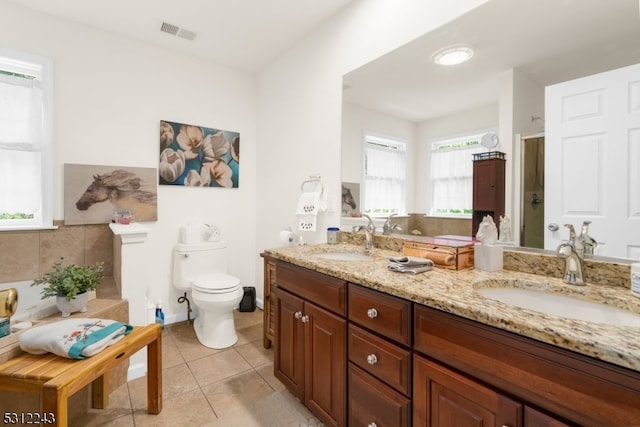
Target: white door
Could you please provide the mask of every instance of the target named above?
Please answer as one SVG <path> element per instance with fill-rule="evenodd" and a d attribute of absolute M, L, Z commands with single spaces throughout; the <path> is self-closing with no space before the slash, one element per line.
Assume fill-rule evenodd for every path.
<path fill-rule="evenodd" d="M 617 257 L 640 259 L 640 63 L 615 70 L 547 87 L 545 103 L 545 129 L 546 135 L 545 164 L 545 249 L 555 250 L 560 242 L 568 239 L 569 233 L 563 224 L 573 224 L 578 235 L 583 221 L 592 221 L 589 234 L 599 243 L 595 254 Z M 548 229 L 551 224 L 557 224 L 560 228 L 555 232 Z"/>

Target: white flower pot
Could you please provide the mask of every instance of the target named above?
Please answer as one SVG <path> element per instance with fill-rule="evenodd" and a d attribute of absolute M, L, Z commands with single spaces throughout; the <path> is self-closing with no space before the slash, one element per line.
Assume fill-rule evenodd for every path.
<path fill-rule="evenodd" d="M 88 300 L 89 292 L 85 292 L 78 295 L 73 299 L 71 301 L 67 301 L 66 297 L 62 296 L 57 296 L 56 301 L 58 309 L 62 312 L 62 317 L 69 317 L 70 314 L 76 312 L 86 312 L 86 307 Z"/>

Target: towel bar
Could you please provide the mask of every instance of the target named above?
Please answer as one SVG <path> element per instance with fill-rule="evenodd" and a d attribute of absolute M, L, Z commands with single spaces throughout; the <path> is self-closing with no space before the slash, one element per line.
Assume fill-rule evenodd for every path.
<path fill-rule="evenodd" d="M 305 184 L 310 183 L 316 183 L 320 184 L 321 190 L 321 196 L 323 193 L 324 189 L 323 185 L 321 181 L 321 176 L 319 175 L 311 175 L 309 179 L 302 182 L 301 187 L 301 192 L 305 192 L 304 188 Z"/>

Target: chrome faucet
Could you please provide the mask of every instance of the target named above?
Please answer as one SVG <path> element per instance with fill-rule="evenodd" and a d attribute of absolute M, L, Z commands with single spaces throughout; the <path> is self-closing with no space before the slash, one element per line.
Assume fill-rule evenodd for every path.
<path fill-rule="evenodd" d="M 369 220 L 367 225 L 353 226 L 353 232 L 356 233 L 363 230 L 365 233 L 365 254 L 369 254 L 372 248 L 373 250 L 374 244 L 375 226 L 372 219 L 367 215 L 365 214 L 361 215 Z"/>
<path fill-rule="evenodd" d="M 391 235 L 395 229 L 396 230 L 400 231 L 403 229 L 397 223 L 393 224 L 391 222 L 391 218 L 397 215 L 398 214 L 392 214 L 387 217 L 387 218 L 383 226 L 383 234 L 386 235 Z"/>
<path fill-rule="evenodd" d="M 583 271 L 584 267 L 582 253 L 583 253 L 582 246 L 576 239 L 575 231 L 572 224 L 565 224 L 565 227 L 569 228 L 570 234 L 569 242 L 560 244 L 557 249 L 557 256 L 561 258 L 565 259 L 565 268 L 563 278 L 564 283 L 578 285 L 584 285 L 583 276 Z"/>

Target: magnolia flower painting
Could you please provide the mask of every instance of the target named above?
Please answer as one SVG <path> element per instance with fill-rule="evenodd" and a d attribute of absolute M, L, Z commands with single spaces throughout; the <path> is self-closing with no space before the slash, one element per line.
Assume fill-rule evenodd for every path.
<path fill-rule="evenodd" d="M 159 176 L 161 185 L 181 185 L 186 186 L 239 188 L 239 154 L 240 138 L 239 133 L 193 125 L 164 121 L 160 121 L 160 145 Z"/>

